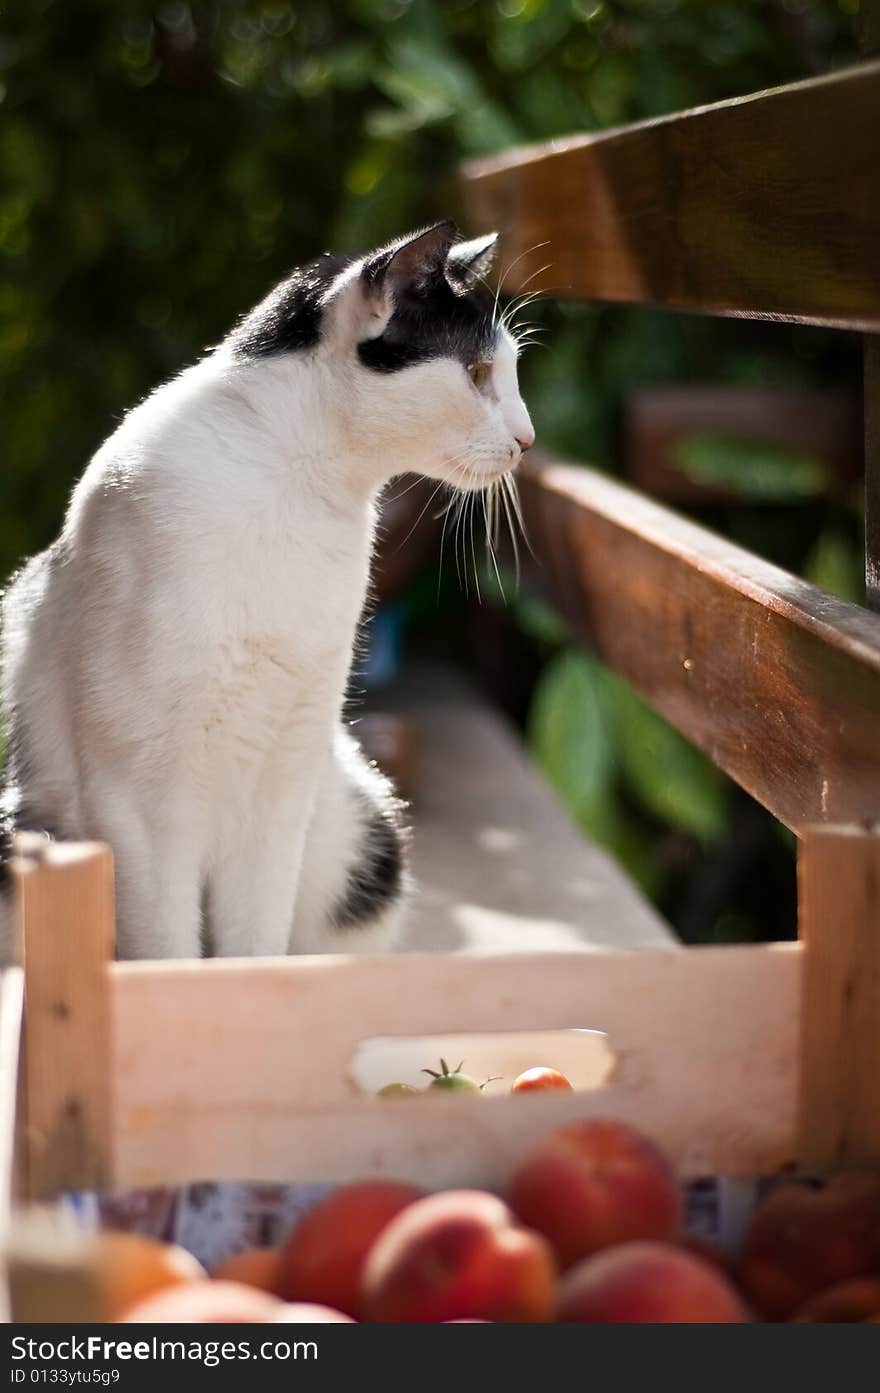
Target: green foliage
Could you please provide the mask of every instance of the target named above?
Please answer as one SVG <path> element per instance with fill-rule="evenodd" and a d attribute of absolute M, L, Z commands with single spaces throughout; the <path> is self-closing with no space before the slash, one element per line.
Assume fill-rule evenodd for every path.
<path fill-rule="evenodd" d="M 658 819 L 705 842 L 716 840 L 724 833 L 726 821 L 726 782 L 711 762 L 621 681 L 614 680 L 616 726 L 621 768 L 637 800 Z"/>
<path fill-rule="evenodd" d="M 720 486 L 733 496 L 758 501 L 785 501 L 823 495 L 829 482 L 819 459 L 776 446 L 747 439 L 711 433 L 695 433 L 682 442 L 676 462 L 684 475 L 693 482 L 710 486 Z"/>
<path fill-rule="evenodd" d="M 601 665 L 591 654 L 565 647 L 546 665 L 536 688 L 529 716 L 528 737 L 533 756 L 574 817 L 589 835 L 615 853 L 648 891 L 659 893 L 663 878 L 646 831 L 645 818 L 679 829 L 706 844 L 719 840 L 726 827 L 727 784 L 713 765 L 672 727 L 643 702 L 629 686 Z"/>
<path fill-rule="evenodd" d="M 864 582 L 861 549 L 851 536 L 831 525 L 819 537 L 806 562 L 804 574 L 808 580 L 828 591 L 854 603 L 862 603 L 864 596 Z"/>

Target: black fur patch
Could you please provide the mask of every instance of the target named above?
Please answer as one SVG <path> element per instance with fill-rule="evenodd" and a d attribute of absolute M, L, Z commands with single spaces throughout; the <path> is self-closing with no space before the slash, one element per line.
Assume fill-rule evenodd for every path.
<path fill-rule="evenodd" d="M 242 357 L 263 357 L 313 348 L 319 342 L 322 313 L 320 300 L 333 281 L 351 262 L 353 258 L 325 253 L 310 263 L 298 268 L 245 317 L 231 333 L 230 338 L 234 351 Z"/>
<path fill-rule="evenodd" d="M 364 830 L 364 838 L 359 861 L 350 868 L 344 895 L 334 908 L 331 915 L 332 924 L 339 929 L 354 929 L 379 915 L 400 893 L 403 875 L 402 833 L 393 819 L 372 805 L 365 803 L 367 814 Z"/>
<path fill-rule="evenodd" d="M 394 372 L 415 364 L 440 357 L 452 358 L 466 365 L 492 358 L 497 335 L 491 294 L 482 287 L 468 294 L 457 293 L 442 276 L 423 288 L 409 288 L 401 294 L 389 322 L 381 336 L 358 344 L 358 355 L 363 365 L 378 372 Z"/>

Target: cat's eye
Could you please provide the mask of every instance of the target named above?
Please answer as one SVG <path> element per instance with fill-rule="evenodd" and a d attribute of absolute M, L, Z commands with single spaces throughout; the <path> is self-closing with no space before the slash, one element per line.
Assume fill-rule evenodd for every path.
<path fill-rule="evenodd" d="M 467 365 L 467 373 L 475 387 L 479 390 L 484 389 L 488 384 L 491 374 L 491 364 L 486 362 L 477 362 Z"/>

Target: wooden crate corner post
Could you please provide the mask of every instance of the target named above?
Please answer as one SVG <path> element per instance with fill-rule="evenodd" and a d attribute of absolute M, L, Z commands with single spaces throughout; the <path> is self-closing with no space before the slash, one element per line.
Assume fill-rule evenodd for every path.
<path fill-rule="evenodd" d="M 65 1191 L 102 1189 L 110 1186 L 112 1167 L 112 1023 L 109 964 L 113 957 L 115 933 L 113 865 L 111 849 L 99 843 L 50 844 L 24 833 L 17 840 L 12 867 L 16 888 L 19 935 L 25 972 L 24 1097 L 24 1188 L 31 1199 L 50 1199 Z"/>
<path fill-rule="evenodd" d="M 806 1169 L 827 1170 L 849 1166 L 880 1165 L 880 824 L 843 826 L 827 825 L 807 827 L 800 844 L 799 867 L 800 934 L 804 947 L 799 1121 L 801 1165 Z"/>

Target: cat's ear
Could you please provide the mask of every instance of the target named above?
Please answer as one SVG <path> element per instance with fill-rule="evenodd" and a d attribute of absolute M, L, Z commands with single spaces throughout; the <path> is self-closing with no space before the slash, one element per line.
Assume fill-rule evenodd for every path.
<path fill-rule="evenodd" d="M 490 270 L 497 249 L 498 233 L 494 232 L 472 240 L 457 243 L 450 249 L 447 257 L 445 270 L 446 276 L 453 288 L 461 293 L 466 293 L 472 290 L 479 281 L 483 280 Z"/>
<path fill-rule="evenodd" d="M 417 293 L 426 289 L 442 276 L 447 257 L 459 234 L 453 221 L 444 220 L 391 246 L 373 254 L 364 264 L 361 275 L 368 295 L 379 300 L 391 300 L 402 291 L 409 289 Z"/>

